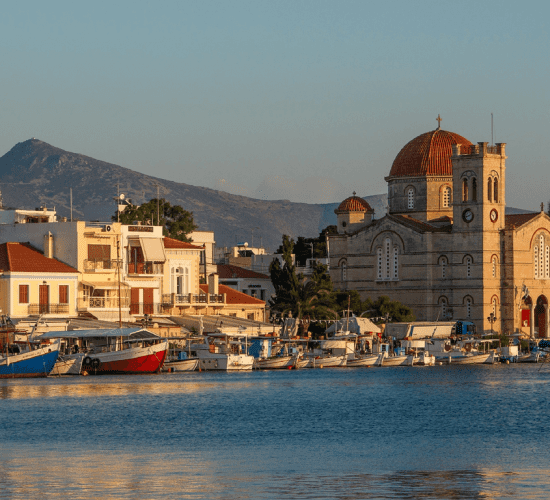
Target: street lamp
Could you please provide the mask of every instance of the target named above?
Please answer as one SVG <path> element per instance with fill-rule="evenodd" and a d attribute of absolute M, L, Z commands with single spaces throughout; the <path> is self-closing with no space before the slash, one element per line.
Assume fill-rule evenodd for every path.
<path fill-rule="evenodd" d="M 491 335 L 493 335 L 493 323 L 497 321 L 497 318 L 495 313 L 493 312 L 491 312 L 487 319 L 490 322 L 491 326 Z"/>

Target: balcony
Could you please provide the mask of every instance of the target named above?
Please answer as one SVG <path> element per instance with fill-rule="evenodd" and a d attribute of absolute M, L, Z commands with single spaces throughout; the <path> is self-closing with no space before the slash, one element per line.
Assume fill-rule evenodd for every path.
<path fill-rule="evenodd" d="M 91 297 L 78 298 L 78 306 L 79 310 L 96 309 L 119 309 L 119 301 L 118 297 L 97 297 L 89 296 Z M 120 308 L 129 308 L 129 298 L 125 297 L 121 297 L 120 302 Z"/>
<path fill-rule="evenodd" d="M 162 275 L 164 270 L 164 264 L 160 263 L 150 262 L 132 262 L 128 264 L 128 275 Z"/>
<path fill-rule="evenodd" d="M 121 264 L 121 260 L 92 260 L 88 259 L 84 261 L 84 272 L 113 272 L 120 268 Z"/>
<path fill-rule="evenodd" d="M 162 305 L 171 307 L 184 306 L 189 306 L 195 304 L 225 304 L 225 294 L 202 294 L 186 294 L 182 295 L 176 294 L 162 294 Z"/>
<path fill-rule="evenodd" d="M 69 314 L 69 304 L 28 304 L 28 315 L 51 314 Z"/>

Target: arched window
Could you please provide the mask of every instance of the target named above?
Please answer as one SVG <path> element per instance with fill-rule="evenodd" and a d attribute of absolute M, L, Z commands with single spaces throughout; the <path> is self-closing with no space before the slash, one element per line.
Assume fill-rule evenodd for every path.
<path fill-rule="evenodd" d="M 474 178 L 472 180 L 472 199 L 473 201 L 477 201 L 477 180 L 478 179 Z"/>
<path fill-rule="evenodd" d="M 467 278 L 470 278 L 472 275 L 472 258 L 469 256 L 467 256 L 465 260 L 466 268 L 466 274 Z"/>
<path fill-rule="evenodd" d="M 492 200 L 493 189 L 492 184 L 492 179 L 490 176 L 488 179 L 487 191 L 488 201 L 491 202 Z"/>
<path fill-rule="evenodd" d="M 497 310 L 498 304 L 497 299 L 495 296 L 492 301 L 492 312 L 495 318 L 497 317 Z"/>
<path fill-rule="evenodd" d="M 394 245 L 393 250 L 393 274 L 392 278 L 394 279 L 398 279 L 398 247 Z"/>
<path fill-rule="evenodd" d="M 499 196 L 498 189 L 498 180 L 496 177 L 493 182 L 494 184 L 494 196 L 493 198 L 495 203 L 498 203 L 499 198 L 497 197 Z"/>
<path fill-rule="evenodd" d="M 546 278 L 545 273 L 545 264 L 544 243 L 544 238 L 543 234 L 540 234 L 539 239 L 539 277 L 542 279 Z"/>
<path fill-rule="evenodd" d="M 442 206 L 445 207 L 449 207 L 451 204 L 451 188 L 447 186 L 443 188 L 442 195 Z"/>
<path fill-rule="evenodd" d="M 382 247 L 377 248 L 377 280 L 397 280 L 399 277 L 399 250 L 397 245 L 393 245 L 391 238 L 386 238 L 383 243 Z"/>
<path fill-rule="evenodd" d="M 176 268 L 171 268 L 171 284 L 170 282 L 171 293 L 175 293 L 177 295 L 185 295 L 189 293 L 189 269 L 186 267 L 178 267 Z"/>
<path fill-rule="evenodd" d="M 463 181 L 463 200 L 464 202 L 468 201 L 469 194 L 468 193 L 468 181 L 469 180 L 465 179 Z"/>
<path fill-rule="evenodd" d="M 493 256 L 492 261 L 492 277 L 495 278 L 497 277 L 497 260 L 496 256 Z"/>
<path fill-rule="evenodd" d="M 440 310 L 441 317 L 442 319 L 446 319 L 448 315 L 448 302 L 446 298 L 445 297 L 441 297 L 440 299 L 440 303 L 441 311 Z"/>
<path fill-rule="evenodd" d="M 536 245 L 534 248 L 534 275 L 535 279 L 538 279 L 539 277 L 539 247 Z"/>
<path fill-rule="evenodd" d="M 347 265 L 345 261 L 341 263 L 341 280 L 343 281 L 347 281 Z"/>
<path fill-rule="evenodd" d="M 409 188 L 407 192 L 408 208 L 409 209 L 414 209 L 414 190 L 413 188 Z"/>
<path fill-rule="evenodd" d="M 466 309 L 466 318 L 471 318 L 472 316 L 472 301 L 470 297 L 467 297 L 465 301 Z"/>
<path fill-rule="evenodd" d="M 384 277 L 387 279 L 391 278 L 390 277 L 391 261 L 391 239 L 387 238 L 386 237 L 385 244 L 385 270 Z"/>
<path fill-rule="evenodd" d="M 442 257 L 440 261 L 441 273 L 441 279 L 446 279 L 447 277 L 447 266 L 448 262 L 446 257 Z"/>
<path fill-rule="evenodd" d="M 383 262 L 382 264 L 383 259 L 382 252 L 382 248 L 379 247 L 377 250 L 377 279 L 381 280 L 383 277 Z"/>
<path fill-rule="evenodd" d="M 546 243 L 544 235 L 540 234 L 538 238 L 538 244 L 534 246 L 534 253 L 533 257 L 534 263 L 534 279 L 550 279 L 550 247 Z"/>

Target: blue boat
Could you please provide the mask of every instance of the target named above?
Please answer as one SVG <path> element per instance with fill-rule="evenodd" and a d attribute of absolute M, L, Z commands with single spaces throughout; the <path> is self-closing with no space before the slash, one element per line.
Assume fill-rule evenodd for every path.
<path fill-rule="evenodd" d="M 11 350 L 7 348 L 0 354 L 0 378 L 44 377 L 50 373 L 54 366 L 58 357 L 60 343 L 58 341 L 52 344 L 44 346 L 38 346 L 34 350 L 31 343 L 27 344 L 26 349 L 22 351 L 21 346 L 17 346 L 20 352 L 14 352 L 13 347 Z"/>

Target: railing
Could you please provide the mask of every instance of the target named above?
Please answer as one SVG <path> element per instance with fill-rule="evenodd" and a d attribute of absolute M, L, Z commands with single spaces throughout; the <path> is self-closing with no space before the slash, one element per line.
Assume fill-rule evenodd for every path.
<path fill-rule="evenodd" d="M 118 297 L 86 297 L 79 299 L 79 308 L 81 309 L 85 308 L 110 309 L 114 309 L 119 307 L 119 301 Z M 128 308 L 129 304 L 129 299 L 126 297 L 121 297 L 120 302 L 120 307 Z"/>
<path fill-rule="evenodd" d="M 210 294 L 209 297 L 209 302 L 212 303 L 224 303 L 224 298 L 223 294 Z"/>
<path fill-rule="evenodd" d="M 162 304 L 165 306 L 172 306 L 197 304 L 206 304 L 210 303 L 217 304 L 221 304 L 225 303 L 225 298 L 224 294 L 187 294 L 183 295 L 175 294 L 162 294 Z"/>
<path fill-rule="evenodd" d="M 84 261 L 84 271 L 89 272 L 109 270 L 115 270 L 119 268 L 121 264 L 121 260 L 92 260 L 88 259 Z"/>
<path fill-rule="evenodd" d="M 148 262 L 140 262 L 136 263 L 128 263 L 128 274 L 141 274 L 150 275 L 163 274 L 164 264 L 160 263 Z"/>
<path fill-rule="evenodd" d="M 460 155 L 479 155 L 482 148 L 481 148 L 479 144 L 465 145 L 456 145 L 458 151 Z M 486 153 L 491 154 L 498 154 L 498 155 L 502 154 L 502 145 L 486 145 Z"/>
<path fill-rule="evenodd" d="M 69 314 L 69 304 L 28 304 L 28 315 L 47 314 Z"/>

